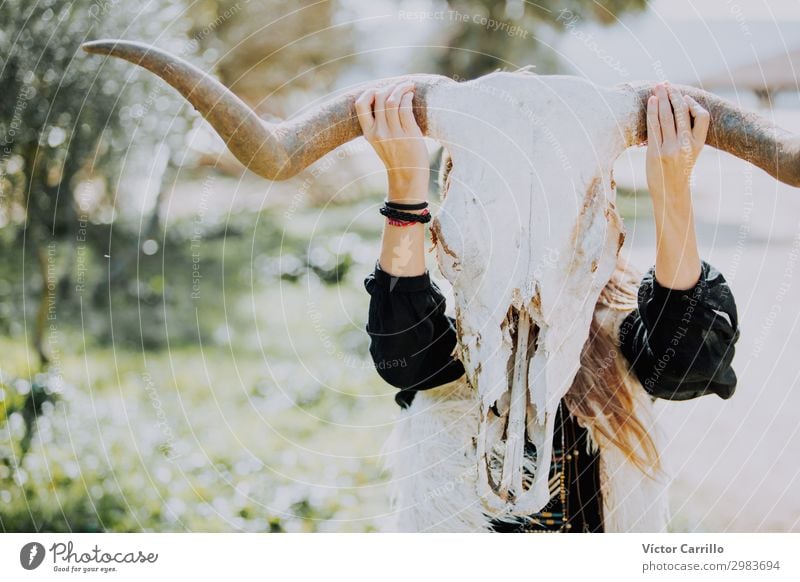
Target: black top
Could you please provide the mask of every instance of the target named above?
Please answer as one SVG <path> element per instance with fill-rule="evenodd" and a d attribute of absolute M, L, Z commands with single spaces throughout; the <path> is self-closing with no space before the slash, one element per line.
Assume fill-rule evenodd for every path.
<path fill-rule="evenodd" d="M 622 322 L 619 333 L 620 349 L 645 389 L 654 398 L 685 400 L 713 393 L 724 399 L 733 396 L 737 379 L 731 364 L 739 335 L 737 309 L 731 290 L 721 273 L 703 260 L 701 277 L 693 289 L 674 290 L 661 286 L 654 277 L 654 266 L 643 277 L 638 292 L 638 306 Z M 386 382 L 400 389 L 395 398 L 401 407 L 409 407 L 417 391 L 436 387 L 460 377 L 465 372 L 462 363 L 451 355 L 457 341 L 455 321 L 445 314 L 445 298 L 428 273 L 412 277 L 393 277 L 377 266 L 366 278 L 364 284 L 371 297 L 366 329 L 371 341 L 370 350 L 377 371 Z M 586 455 L 584 429 L 567 413 L 556 424 L 552 470 L 568 476 L 567 482 L 569 513 L 566 507 L 548 508 L 546 521 L 531 515 L 528 523 L 510 525 L 506 523 L 496 524 L 497 531 L 602 531 L 601 507 L 597 477 L 596 455 Z M 564 434 L 564 451 L 555 447 Z"/>

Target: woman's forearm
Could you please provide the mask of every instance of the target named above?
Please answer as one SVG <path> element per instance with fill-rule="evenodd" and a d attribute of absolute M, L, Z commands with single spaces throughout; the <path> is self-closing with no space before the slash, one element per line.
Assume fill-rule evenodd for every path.
<path fill-rule="evenodd" d="M 417 203 L 427 201 L 429 176 L 428 155 L 421 130 L 417 124 L 412 109 L 413 83 L 404 81 L 379 89 L 367 89 L 356 101 L 356 109 L 363 134 L 386 166 L 388 182 L 388 199 L 393 202 L 404 203 Z M 425 273 L 424 247 L 425 228 L 423 223 L 415 223 L 404 226 L 391 225 L 387 219 L 385 223 L 379 262 L 381 269 L 391 275 L 399 277 L 421 275 Z M 423 210 L 408 210 L 407 212 L 418 214 Z"/>
<path fill-rule="evenodd" d="M 647 153 L 647 180 L 653 204 L 656 229 L 656 254 L 655 277 L 661 286 L 682 291 L 694 287 L 700 278 L 702 267 L 697 243 L 692 205 L 690 178 L 697 158 L 705 142 L 710 119 L 708 112 L 689 96 L 684 97 L 673 87 L 666 83 L 657 85 L 647 105 L 648 146 Z"/>
<path fill-rule="evenodd" d="M 385 221 L 379 262 L 382 269 L 391 275 L 399 277 L 408 276 L 416 276 L 424 274 L 426 269 L 424 256 L 425 226 L 422 222 L 404 226 L 396 226 Z M 388 199 L 395 202 L 412 203 L 423 201 L 427 198 L 427 192 L 417 193 L 405 188 L 395 188 L 390 185 Z M 417 214 L 422 211 L 406 211 Z"/>
<path fill-rule="evenodd" d="M 400 277 L 405 276 L 415 276 L 424 274 L 426 269 L 424 257 L 424 225 L 420 223 L 403 227 L 391 225 L 387 223 L 384 229 L 382 244 L 379 262 L 382 270 L 394 276 Z"/>
<path fill-rule="evenodd" d="M 701 262 L 698 247 L 690 191 L 687 187 L 684 191 L 669 193 L 662 198 L 654 197 L 654 211 L 656 230 L 656 251 L 655 274 L 657 281 L 664 287 L 683 290 L 692 288 L 698 282 L 701 272 Z"/>

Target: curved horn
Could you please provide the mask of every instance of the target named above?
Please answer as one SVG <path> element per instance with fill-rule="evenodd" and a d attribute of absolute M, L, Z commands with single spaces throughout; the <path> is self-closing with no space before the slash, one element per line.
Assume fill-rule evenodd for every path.
<path fill-rule="evenodd" d="M 245 103 L 214 78 L 182 59 L 154 47 L 141 43 L 117 40 L 99 40 L 83 44 L 82 48 L 91 54 L 108 55 L 123 59 L 153 72 L 181 93 L 213 127 L 237 159 L 256 174 L 271 180 L 284 180 L 290 178 L 333 149 L 361 135 L 361 130 L 355 110 L 354 103 L 358 95 L 370 86 L 377 87 L 404 79 L 414 80 L 415 86 L 413 102 L 414 114 L 423 133 L 427 135 L 428 123 L 425 104 L 427 91 L 436 84 L 456 82 L 440 75 L 409 75 L 382 79 L 361 84 L 343 94 L 330 98 L 303 115 L 277 123 L 270 123 L 263 120 Z"/>
<path fill-rule="evenodd" d="M 746 111 L 729 101 L 697 88 L 684 85 L 673 85 L 683 93 L 690 95 L 710 113 L 711 120 L 707 138 L 708 144 L 758 166 L 778 180 L 794 187 L 800 187 L 800 137 L 777 126 L 759 114 Z M 656 82 L 622 83 L 625 89 L 634 91 L 639 101 L 639 109 L 630 127 L 626 129 L 628 146 L 643 144 L 647 138 L 646 119 L 647 99 L 653 92 Z"/>

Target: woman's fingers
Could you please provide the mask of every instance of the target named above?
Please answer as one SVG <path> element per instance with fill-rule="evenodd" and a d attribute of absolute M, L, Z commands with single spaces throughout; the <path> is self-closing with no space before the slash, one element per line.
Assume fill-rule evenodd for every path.
<path fill-rule="evenodd" d="M 692 130 L 692 134 L 695 145 L 695 147 L 699 147 L 705 144 L 707 133 L 710 123 L 710 113 L 704 108 L 693 98 L 687 95 L 685 98 L 690 111 L 694 120 L 694 126 Z"/>
<path fill-rule="evenodd" d="M 413 84 L 408 81 L 398 83 L 391 88 L 391 91 L 386 101 L 386 113 L 387 125 L 393 136 L 401 136 L 403 133 L 403 129 L 401 124 L 399 107 L 400 107 L 402 97 L 404 92 L 410 89 Z"/>
<path fill-rule="evenodd" d="M 663 145 L 668 145 L 674 142 L 676 138 L 676 133 L 671 104 L 665 88 L 662 84 L 658 84 L 655 90 L 658 100 L 659 119 Z"/>
<path fill-rule="evenodd" d="M 400 119 L 402 127 L 406 134 L 415 135 L 419 135 L 421 132 L 414 116 L 413 111 L 413 98 L 414 94 L 413 89 L 403 94 L 400 107 Z"/>
<path fill-rule="evenodd" d="M 648 146 L 655 152 L 659 152 L 662 144 L 662 138 L 658 112 L 659 100 L 654 94 L 648 98 L 647 105 L 647 119 L 648 141 Z"/>
<path fill-rule="evenodd" d="M 386 100 L 392 87 L 384 87 L 376 91 L 374 104 L 375 128 L 375 133 L 380 137 L 388 137 L 388 128 L 386 114 Z"/>
<path fill-rule="evenodd" d="M 679 91 L 673 87 L 669 87 L 668 92 L 669 98 L 672 106 L 676 127 L 678 143 L 680 147 L 688 151 L 692 148 L 692 137 L 688 106 Z"/>
<path fill-rule="evenodd" d="M 373 131 L 375 124 L 375 119 L 372 110 L 372 104 L 375 98 L 376 89 L 367 89 L 361 94 L 355 102 L 355 108 L 362 131 L 365 137 Z"/>

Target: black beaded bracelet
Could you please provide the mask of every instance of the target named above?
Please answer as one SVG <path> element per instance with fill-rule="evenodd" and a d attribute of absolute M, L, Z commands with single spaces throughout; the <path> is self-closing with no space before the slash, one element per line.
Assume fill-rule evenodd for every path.
<path fill-rule="evenodd" d="M 417 203 L 402 203 L 386 200 L 384 203 L 386 207 L 398 210 L 422 210 L 428 207 L 428 202 L 426 201 L 421 202 Z"/>
<path fill-rule="evenodd" d="M 401 211 L 384 205 L 380 210 L 380 214 L 391 219 L 414 222 L 427 223 L 432 219 L 432 215 L 427 212 L 419 214 Z"/>

